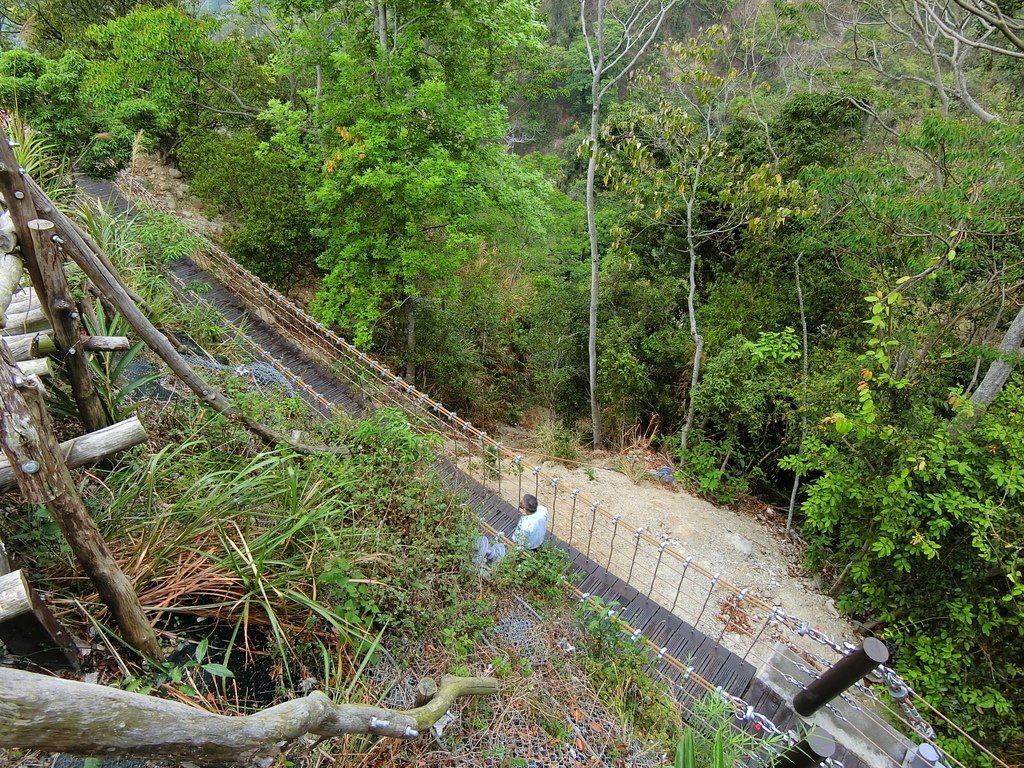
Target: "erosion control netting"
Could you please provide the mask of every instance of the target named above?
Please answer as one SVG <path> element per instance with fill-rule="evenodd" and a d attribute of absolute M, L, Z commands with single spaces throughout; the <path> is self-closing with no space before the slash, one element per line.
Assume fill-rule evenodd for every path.
<path fill-rule="evenodd" d="M 606 706 L 576 662 L 579 632 L 568 622 L 543 623 L 527 608 L 512 600 L 498 614 L 496 622 L 466 663 L 472 674 L 493 674 L 501 667 L 499 696 L 474 702 L 460 702 L 425 739 L 414 742 L 378 742 L 364 765 L 469 766 L 489 768 L 511 765 L 532 767 L 625 766 L 645 768 L 666 764 L 663 749 L 633 739 Z M 363 673 L 370 699 L 377 695 L 383 706 L 402 708 L 413 706 L 416 681 L 428 674 L 436 679 L 445 670 L 430 670 L 432 647 L 428 645 L 409 652 L 425 662 L 414 673 L 402 669 L 387 656 Z"/>

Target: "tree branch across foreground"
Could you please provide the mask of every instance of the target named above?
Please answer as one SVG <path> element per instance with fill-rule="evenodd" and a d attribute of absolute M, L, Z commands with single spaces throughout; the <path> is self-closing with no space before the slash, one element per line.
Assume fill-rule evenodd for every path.
<path fill-rule="evenodd" d="M 370 705 L 333 703 L 322 691 L 246 716 L 217 715 L 177 702 L 87 683 L 67 680 L 0 667 L 0 747 L 34 749 L 83 755 L 177 759 L 209 764 L 237 764 L 269 766 L 289 745 L 306 734 L 327 738 L 350 734 L 368 734 L 411 739 L 438 721 L 459 697 L 492 695 L 498 692 L 496 679 L 444 676 L 437 691 L 426 704 L 410 710 L 398 711 Z"/>

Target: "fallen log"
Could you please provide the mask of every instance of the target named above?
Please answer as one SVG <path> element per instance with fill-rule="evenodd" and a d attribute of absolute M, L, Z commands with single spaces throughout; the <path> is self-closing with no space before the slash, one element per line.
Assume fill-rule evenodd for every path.
<path fill-rule="evenodd" d="M 125 420 L 99 430 L 60 443 L 59 448 L 66 464 L 71 469 L 89 465 L 144 442 L 148 436 L 142 423 L 135 415 Z M 5 457 L 0 457 L 0 490 L 5 490 L 16 485 L 15 473 Z"/>
<path fill-rule="evenodd" d="M 499 691 L 494 678 L 443 677 L 437 694 L 425 705 L 404 711 L 362 704 L 334 704 L 322 691 L 246 716 L 231 717 L 211 713 L 179 702 L 133 693 L 104 686 L 49 677 L 7 668 L 0 668 L 0 746 L 87 755 L 183 760 L 209 764 L 271 765 L 292 742 L 307 734 L 327 738 L 350 734 L 369 734 L 411 739 L 430 728 L 460 697 L 493 695 Z"/>

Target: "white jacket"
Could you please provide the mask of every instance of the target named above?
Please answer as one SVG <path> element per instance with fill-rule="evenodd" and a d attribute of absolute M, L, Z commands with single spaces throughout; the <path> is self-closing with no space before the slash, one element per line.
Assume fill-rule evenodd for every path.
<path fill-rule="evenodd" d="M 546 529 L 549 513 L 547 508 L 542 505 L 538 505 L 537 511 L 531 514 L 521 516 L 516 528 L 511 537 L 512 541 L 526 549 L 536 550 L 543 544 L 546 534 Z"/>

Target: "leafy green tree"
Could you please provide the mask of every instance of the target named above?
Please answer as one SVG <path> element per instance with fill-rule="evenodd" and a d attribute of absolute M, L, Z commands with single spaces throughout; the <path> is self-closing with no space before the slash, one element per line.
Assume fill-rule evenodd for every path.
<path fill-rule="evenodd" d="M 86 44 L 86 31 L 92 25 L 105 23 L 131 12 L 138 4 L 133 0 L 116 0 L 100 2 L 93 0 L 6 0 L 0 7 L 0 12 L 4 20 L 3 31 L 9 34 L 17 34 L 24 43 L 49 55 L 58 55 L 70 49 L 83 48 Z M 154 7 L 174 4 L 163 0 L 153 0 L 146 5 Z"/>
<path fill-rule="evenodd" d="M 1007 297 L 1020 294 L 1021 129 L 985 127 L 930 118 L 904 136 L 905 151 L 920 162 L 895 165 L 880 158 L 865 158 L 847 168 L 819 169 L 806 175 L 820 192 L 826 226 L 809 226 L 804 234 L 807 248 L 826 249 L 844 270 L 858 270 L 866 288 L 866 339 L 812 375 L 812 421 L 819 423 L 799 454 L 786 459 L 782 466 L 814 477 L 803 505 L 812 561 L 835 575 L 832 591 L 846 610 L 878 619 L 897 648 L 901 667 L 916 687 L 975 723 L 990 743 L 1007 745 L 1016 737 L 1005 720 L 1020 692 L 1017 647 L 1022 630 L 1020 591 L 1021 508 L 1018 446 L 1024 444 L 1019 417 L 1021 390 L 1019 374 L 1004 377 L 987 410 L 975 412 L 972 395 L 988 364 L 1014 363 L 1014 355 L 995 351 L 1008 317 L 1020 314 Z"/>
<path fill-rule="evenodd" d="M 98 108 L 86 95 L 88 60 L 76 50 L 68 50 L 58 59 L 48 59 L 39 54 L 20 49 L 0 53 L 0 105 L 23 118 L 48 139 L 65 158 L 76 161 L 83 170 L 98 175 L 108 174 L 123 166 L 130 155 L 132 141 L 137 131 L 150 126 L 152 116 L 145 101 L 132 99 L 113 105 L 112 109 Z"/>
<path fill-rule="evenodd" d="M 177 137 L 194 128 L 236 124 L 256 117 L 258 110 L 247 99 L 258 105 L 272 94 L 266 70 L 248 56 L 249 46 L 241 40 L 220 35 L 220 24 L 210 17 L 196 18 L 177 8 L 140 6 L 130 13 L 89 30 L 88 37 L 97 49 L 88 69 L 85 93 L 98 108 L 114 113 L 127 110 L 138 118 L 145 118 L 143 127 L 161 138 L 163 149 L 170 149 Z M 143 109 L 136 100 L 145 104 Z"/>
<path fill-rule="evenodd" d="M 488 236 L 497 222 L 489 213 L 501 210 L 507 225 L 538 221 L 536 208 L 545 198 L 546 183 L 540 175 L 524 168 L 504 148 L 508 126 L 496 70 L 522 47 L 538 44 L 530 4 L 518 0 L 493 3 L 483 15 L 474 3 L 454 3 L 442 13 L 425 13 L 418 3 L 396 4 L 385 9 L 400 31 L 371 19 L 334 35 L 335 54 L 318 65 L 313 109 L 277 102 L 266 113 L 277 129 L 274 141 L 316 178 L 309 202 L 318 213 L 326 250 L 318 262 L 326 274 L 314 307 L 321 317 L 353 331 L 358 342 L 367 343 L 392 312 L 404 314 L 407 364 L 415 358 L 419 296 L 439 301 L 456 293 L 458 272 L 473 259 L 488 255 Z M 488 216 L 487 231 L 477 222 Z"/>

